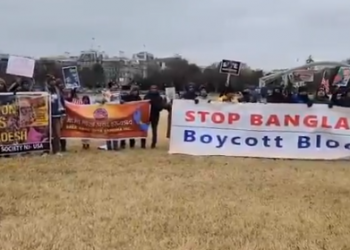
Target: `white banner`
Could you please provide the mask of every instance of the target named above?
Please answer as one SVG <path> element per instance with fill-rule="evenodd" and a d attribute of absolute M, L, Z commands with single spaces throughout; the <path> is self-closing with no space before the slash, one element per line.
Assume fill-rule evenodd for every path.
<path fill-rule="evenodd" d="M 309 108 L 304 104 L 260 104 L 202 103 L 196 104 L 192 101 L 182 100 L 174 100 L 172 112 L 172 122 L 170 146 L 169 153 L 173 154 L 178 153 L 192 155 L 215 155 L 268 158 L 303 159 L 339 159 L 350 158 L 350 108 L 335 107 L 331 109 L 326 105 L 316 104 Z"/>

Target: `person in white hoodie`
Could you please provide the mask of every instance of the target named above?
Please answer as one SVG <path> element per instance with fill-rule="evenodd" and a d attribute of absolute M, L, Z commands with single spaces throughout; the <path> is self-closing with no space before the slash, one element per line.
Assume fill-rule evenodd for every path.
<path fill-rule="evenodd" d="M 196 104 L 200 102 L 206 102 L 210 103 L 212 101 L 209 98 L 208 92 L 207 91 L 205 87 L 206 86 L 201 86 L 199 89 L 199 95 L 196 97 L 195 102 Z"/>

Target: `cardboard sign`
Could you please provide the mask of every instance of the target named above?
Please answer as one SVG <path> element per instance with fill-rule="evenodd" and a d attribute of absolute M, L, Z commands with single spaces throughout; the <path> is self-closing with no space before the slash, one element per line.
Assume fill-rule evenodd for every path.
<path fill-rule="evenodd" d="M 169 87 L 165 88 L 165 90 L 166 96 L 168 101 L 172 100 L 176 98 L 176 91 L 175 87 Z"/>
<path fill-rule="evenodd" d="M 6 72 L 7 74 L 32 78 L 34 73 L 35 61 L 34 59 L 24 57 L 16 56 L 9 56 Z"/>

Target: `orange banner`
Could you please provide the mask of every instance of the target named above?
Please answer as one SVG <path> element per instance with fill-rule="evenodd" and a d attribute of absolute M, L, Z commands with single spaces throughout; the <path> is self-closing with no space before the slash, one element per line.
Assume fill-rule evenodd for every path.
<path fill-rule="evenodd" d="M 149 101 L 139 101 L 122 104 L 116 104 L 110 103 L 104 104 L 82 105 L 66 102 L 66 117 L 64 121 L 61 136 L 65 138 L 97 139 L 115 139 L 147 137 L 149 122 L 150 105 Z"/>

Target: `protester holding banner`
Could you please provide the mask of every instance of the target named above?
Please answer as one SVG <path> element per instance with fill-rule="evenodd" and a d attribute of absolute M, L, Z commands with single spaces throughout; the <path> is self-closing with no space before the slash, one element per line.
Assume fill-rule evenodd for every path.
<path fill-rule="evenodd" d="M 301 86 L 298 88 L 298 92 L 295 94 L 291 94 L 290 97 L 290 103 L 302 103 L 307 104 L 311 102 L 310 97 L 309 99 L 307 88 L 305 86 Z"/>
<path fill-rule="evenodd" d="M 312 104 L 328 104 L 330 108 L 333 107 L 333 103 L 329 97 L 326 93 L 326 91 L 321 87 L 315 94 L 314 98 L 312 100 L 309 105 L 310 106 L 312 106 Z"/>
<path fill-rule="evenodd" d="M 242 96 L 240 92 L 237 92 L 232 89 L 231 86 L 226 86 L 224 90 L 223 90 L 219 96 L 218 101 L 220 102 L 224 102 L 239 103 L 240 98 L 242 98 Z"/>
<path fill-rule="evenodd" d="M 56 80 L 52 75 L 48 75 L 47 78 L 46 88 L 51 97 L 51 116 L 52 140 L 52 153 L 58 155 L 62 155 L 58 152 L 60 151 L 61 127 L 62 123 L 61 121 L 65 108 L 65 103 L 64 105 L 63 97 L 61 92 L 56 84 Z"/>
<path fill-rule="evenodd" d="M 91 103 L 89 96 L 85 95 L 82 98 L 81 104 L 86 105 L 90 105 Z M 90 147 L 90 140 L 86 139 L 83 139 L 82 141 L 82 145 L 83 149 L 89 149 Z"/>
<path fill-rule="evenodd" d="M 271 95 L 270 94 L 267 98 L 267 102 L 270 103 L 288 103 L 288 99 L 287 98 L 283 93 L 283 88 L 281 87 L 277 87 L 273 89 Z"/>
<path fill-rule="evenodd" d="M 345 107 L 350 107 L 350 90 L 348 89 L 344 92 L 346 93 L 341 94 L 337 94 L 336 98 L 338 98 L 334 101 L 333 99 L 333 103 L 338 106 Z"/>
<path fill-rule="evenodd" d="M 189 100 L 193 100 L 197 98 L 197 96 L 195 86 L 193 83 L 191 83 L 186 87 L 185 91 L 182 96 L 181 99 Z"/>
<path fill-rule="evenodd" d="M 152 137 L 151 148 L 155 148 L 157 143 L 158 127 L 160 117 L 160 113 L 163 109 L 165 106 L 165 102 L 161 95 L 160 94 L 157 85 L 152 85 L 150 88 L 149 92 L 145 95 L 144 100 L 150 100 L 151 107 L 150 114 L 150 120 L 152 131 Z M 146 148 L 146 139 L 141 139 L 141 146 L 142 148 Z"/>
<path fill-rule="evenodd" d="M 70 98 L 70 96 L 67 96 L 66 92 L 66 87 L 64 81 L 63 83 L 61 79 L 55 79 L 55 83 L 60 94 L 61 103 L 64 105 L 66 100 L 67 102 Z M 67 143 L 66 139 L 60 139 L 60 148 L 62 152 L 66 152 L 67 148 Z M 61 128 L 64 121 L 65 113 L 65 109 L 62 110 L 61 123 Z"/>
<path fill-rule="evenodd" d="M 196 98 L 196 100 L 201 101 L 205 101 L 210 102 L 209 95 L 206 88 L 204 87 L 206 86 L 200 86 L 199 90 L 199 94 Z"/>
<path fill-rule="evenodd" d="M 130 93 L 126 95 L 123 95 L 121 101 L 124 103 L 136 101 L 141 101 L 142 99 L 140 96 L 139 92 L 139 88 L 136 86 L 134 86 L 130 91 Z M 131 139 L 130 138 L 129 143 L 130 148 L 134 148 L 135 146 L 135 139 Z M 125 140 L 121 140 L 121 145 L 120 145 L 123 150 L 126 146 L 126 142 Z"/>
<path fill-rule="evenodd" d="M 21 78 L 17 77 L 12 83 L 8 89 L 9 92 L 16 92 L 20 91 Z"/>

